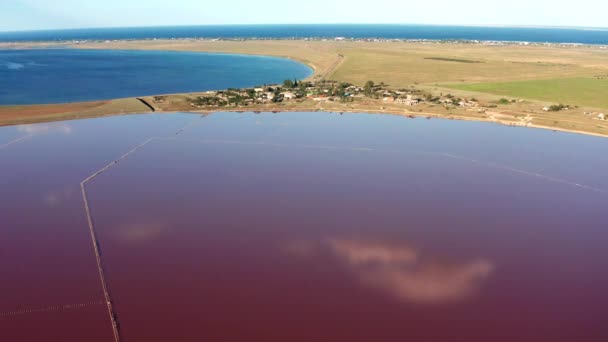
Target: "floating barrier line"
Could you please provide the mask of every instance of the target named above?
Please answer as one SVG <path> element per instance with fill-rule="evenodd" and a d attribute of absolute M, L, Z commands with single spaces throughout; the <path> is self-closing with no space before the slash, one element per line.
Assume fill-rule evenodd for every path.
<path fill-rule="evenodd" d="M 101 285 L 108 313 L 112 327 L 114 339 L 115 342 L 121 342 L 117 315 L 114 309 L 106 279 L 100 252 L 99 250 L 100 246 L 94 226 L 88 197 L 85 185 L 96 177 L 100 175 L 138 151 L 141 148 L 153 141 L 160 138 L 152 137 L 143 142 L 92 174 L 80 183 L 81 191 L 88 225 L 98 270 Z M 194 122 L 190 122 L 175 133 L 176 135 L 180 134 Z"/>
<path fill-rule="evenodd" d="M 141 148 L 153 141 L 156 138 L 151 138 L 136 146 L 120 157 L 94 173 L 83 181 L 80 184 L 88 225 L 97 265 L 100 281 L 112 327 L 115 342 L 120 342 L 120 336 L 119 332 L 116 312 L 115 312 L 106 280 L 100 253 L 99 248 L 99 244 L 93 222 L 90 206 L 86 189 L 86 184 L 98 176 L 102 174 L 118 163 L 124 160 Z"/>
<path fill-rule="evenodd" d="M 122 161 L 138 150 L 157 138 L 149 138 L 149 139 L 138 145 L 117 159 L 111 162 L 104 167 L 94 173 L 84 180 L 81 184 L 85 184 L 92 180 L 94 178 L 105 172 L 115 165 Z"/>
<path fill-rule="evenodd" d="M 115 342 L 120 342 L 120 336 L 118 330 L 118 325 L 116 320 L 116 316 L 106 282 L 98 246 L 99 245 L 94 228 L 89 204 L 85 187 L 86 182 L 82 182 L 81 187 L 87 219 L 96 259 L 99 276 L 108 312 L 112 326 Z"/>
<path fill-rule="evenodd" d="M 103 305 L 104 303 L 100 301 L 96 301 L 98 302 L 93 302 L 77 304 L 70 304 L 58 305 L 40 308 L 34 308 L 22 309 L 13 311 L 5 312 L 0 312 L 0 318 L 4 318 L 13 317 L 31 314 L 40 313 L 59 312 L 77 310 L 96 305 Z"/>
<path fill-rule="evenodd" d="M 0 144 L 0 149 L 3 149 L 8 147 L 12 145 L 23 141 L 28 139 L 32 137 L 32 135 L 27 135 L 15 139 L 1 145 Z"/>
<path fill-rule="evenodd" d="M 577 187 L 586 190 L 602 193 L 607 193 L 607 191 L 599 188 L 546 175 L 540 173 L 523 170 L 491 162 L 486 162 L 479 160 L 447 153 L 430 152 L 410 150 L 406 152 L 421 154 L 439 156 L 466 161 L 484 166 L 521 174 L 538 178 L 551 182 Z M 310 148 L 314 149 L 333 150 L 365 151 L 367 152 L 380 151 L 373 148 L 361 147 L 348 147 L 334 146 L 314 145 L 292 144 L 284 144 L 261 142 L 249 142 L 233 140 L 222 140 L 187 138 L 160 138 L 158 139 L 165 140 L 184 141 L 201 143 L 206 144 L 223 144 L 246 145 L 254 145 L 278 147 Z M 405 152 L 396 150 L 392 152 Z"/>
<path fill-rule="evenodd" d="M 602 189 L 566 180 L 546 175 L 540 173 L 523 170 L 500 164 L 492 162 L 486 162 L 475 159 L 465 157 L 451 154 L 447 153 L 440 153 L 440 155 L 450 158 L 460 160 L 466 161 L 492 168 L 508 171 L 521 174 L 538 178 L 551 182 L 572 186 L 595 192 L 602 193 L 606 193 L 606 191 Z"/>
<path fill-rule="evenodd" d="M 199 120 L 194 120 L 190 122 L 178 130 L 175 134 L 175 136 L 181 135 L 181 134 L 189 128 L 199 125 L 202 121 L 200 119 L 203 119 L 207 117 L 206 115 L 201 115 Z"/>

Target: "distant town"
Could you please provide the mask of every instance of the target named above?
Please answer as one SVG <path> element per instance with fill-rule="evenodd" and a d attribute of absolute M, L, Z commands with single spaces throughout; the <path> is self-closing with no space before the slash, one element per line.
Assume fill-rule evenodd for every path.
<path fill-rule="evenodd" d="M 188 38 L 146 38 L 111 40 L 65 40 L 64 43 L 75 44 L 75 45 L 91 43 L 106 43 L 132 41 L 151 41 L 164 40 L 190 42 L 220 42 L 225 41 L 229 42 L 256 41 L 271 41 L 292 40 L 315 41 L 330 42 L 328 41 L 341 42 L 357 42 L 380 43 L 410 43 L 443 44 L 463 44 L 493 46 L 514 46 L 512 45 L 525 46 L 568 47 L 581 47 L 588 46 L 601 49 L 608 49 L 608 45 L 591 45 L 579 43 L 534 42 L 522 41 L 475 40 L 459 39 L 425 39 L 373 38 L 332 37 L 297 37 L 283 38 L 261 37 L 225 38 L 205 38 L 192 37 Z"/>

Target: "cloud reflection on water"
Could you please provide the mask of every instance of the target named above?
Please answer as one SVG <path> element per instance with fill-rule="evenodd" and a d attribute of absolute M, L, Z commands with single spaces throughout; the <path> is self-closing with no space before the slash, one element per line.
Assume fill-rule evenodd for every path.
<path fill-rule="evenodd" d="M 316 244 L 303 242 L 289 244 L 286 250 L 290 254 L 302 257 L 313 257 L 327 253 L 334 259 L 343 263 L 354 275 L 363 286 L 375 289 L 390 295 L 400 301 L 421 304 L 443 303 L 463 300 L 471 297 L 479 290 L 482 281 L 490 277 L 494 270 L 494 266 L 492 262 L 482 258 L 466 262 L 446 262 L 428 261 L 429 257 L 425 258 L 415 249 L 409 246 L 370 242 L 356 239 L 328 239 Z"/>
<path fill-rule="evenodd" d="M 50 207 L 56 207 L 62 205 L 66 202 L 72 199 L 74 194 L 78 192 L 74 186 L 69 186 L 61 190 L 49 191 L 44 195 L 43 200 L 46 205 Z"/>
<path fill-rule="evenodd" d="M 57 123 L 58 124 L 34 124 L 18 125 L 17 128 L 18 131 L 29 135 L 39 135 L 48 133 L 52 133 L 71 134 L 72 132 L 72 128 L 70 125 Z"/>
<path fill-rule="evenodd" d="M 159 238 L 171 228 L 167 223 L 149 221 L 147 222 L 138 222 L 121 224 L 117 226 L 116 230 L 118 239 L 124 242 L 143 242 Z"/>

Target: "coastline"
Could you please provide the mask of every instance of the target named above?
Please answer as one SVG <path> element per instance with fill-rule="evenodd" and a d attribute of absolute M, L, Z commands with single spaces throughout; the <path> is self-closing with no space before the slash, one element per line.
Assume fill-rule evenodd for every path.
<path fill-rule="evenodd" d="M 521 75 L 511 71 L 533 70 L 537 72 L 531 79 L 544 79 L 555 69 L 560 71 L 562 76 L 591 74 L 590 69 L 608 73 L 608 64 L 602 62 L 608 53 L 599 46 L 578 46 L 555 47 L 510 45 L 488 46 L 471 44 L 403 42 L 369 42 L 361 43 L 328 41 L 282 40 L 217 41 L 185 39 L 173 40 L 133 40 L 102 42 L 87 42 L 76 44 L 63 42 L 27 43 L 0 43 L 0 48 L 28 49 L 61 48 L 121 50 L 187 51 L 192 52 L 223 53 L 287 58 L 308 65 L 313 72 L 307 81 L 339 80 L 361 85 L 363 80 L 388 80 L 387 88 L 413 87 L 434 93 L 449 93 L 466 98 L 476 97 L 486 104 L 496 103 L 503 96 L 451 89 L 441 84 L 448 82 L 437 82 L 437 78 L 447 76 L 457 80 L 461 75 L 449 76 L 458 72 L 470 78 L 467 82 L 482 82 L 479 76 L 471 72 L 471 66 L 489 67 L 490 58 L 500 58 L 509 61 L 508 65 L 503 62 L 497 62 L 495 67 L 482 75 L 488 79 L 520 79 Z M 562 113 L 545 113 L 540 109 L 553 103 L 528 99 L 494 109 L 486 108 L 488 113 L 482 115 L 472 110 L 435 106 L 409 107 L 388 105 L 380 100 L 365 99 L 352 105 L 333 103 L 324 105 L 308 100 L 301 104 L 267 106 L 226 107 L 197 110 L 183 103 L 184 97 L 201 95 L 201 93 L 161 95 L 174 98 L 182 102 L 158 108 L 154 111 L 135 98 L 90 102 L 47 105 L 0 106 L 0 126 L 141 113 L 196 112 L 194 113 L 258 111 L 270 112 L 317 111 L 400 115 L 498 123 L 505 125 L 545 129 L 604 137 L 608 137 L 608 123 L 583 115 L 583 111 L 596 112 L 604 109 L 582 107 Z M 412 82 L 410 74 L 404 74 L 399 68 L 429 67 L 438 68 L 439 72 L 420 76 L 429 78 L 419 84 Z M 482 64 L 449 63 L 463 56 L 479 58 Z M 392 58 L 388 60 L 382 59 L 378 66 L 366 67 L 376 58 Z M 428 58 L 449 52 L 453 58 Z M 405 55 L 406 59 L 417 58 L 415 60 L 393 65 Z M 565 57 L 555 57 L 556 52 L 564 52 Z M 516 69 L 501 70 L 505 66 Z M 447 70 L 448 74 L 441 74 L 442 70 Z M 579 59 L 580 55 L 589 59 Z M 154 96 L 142 96 L 149 99 Z"/>
<path fill-rule="evenodd" d="M 116 116 L 147 114 L 172 114 L 176 113 L 199 114 L 213 114 L 225 112 L 240 113 L 263 113 L 316 112 L 379 115 L 394 115 L 412 119 L 436 119 L 466 121 L 490 123 L 513 127 L 530 128 L 608 138 L 608 126 L 605 133 L 592 132 L 578 129 L 568 129 L 531 123 L 524 123 L 513 120 L 454 114 L 448 115 L 434 112 L 416 111 L 410 111 L 406 109 L 390 108 L 350 108 L 346 106 L 328 106 L 324 107 L 313 103 L 300 104 L 297 106 L 271 105 L 244 107 L 231 107 L 200 109 L 196 110 L 179 108 L 171 109 L 162 109 L 155 106 L 154 111 L 142 104 L 138 98 L 128 98 L 95 103 L 94 107 L 84 110 L 78 110 L 66 111 L 62 109 L 67 106 L 73 109 L 93 103 L 80 103 L 53 105 L 38 105 L 28 106 L 32 110 L 50 109 L 52 111 L 39 115 L 34 114 L 28 117 L 19 117 L 8 120 L 4 119 L 7 107 L 0 106 L 0 127 L 85 119 Z M 142 105 L 137 107 L 136 103 Z"/>
<path fill-rule="evenodd" d="M 288 59 L 305 65 L 311 69 L 312 74 L 304 80 L 318 80 L 332 74 L 339 65 L 343 57 L 337 54 L 333 54 L 330 56 L 324 55 L 325 59 L 319 61 L 308 59 L 293 53 L 273 52 L 263 48 L 258 51 L 254 50 L 241 51 L 222 48 L 214 49 L 205 46 L 201 47 L 191 45 L 193 39 L 159 40 L 148 40 L 123 40 L 110 42 L 104 41 L 80 42 L 67 41 L 51 42 L 0 42 L 0 50 L 26 50 L 59 48 L 91 50 L 133 50 L 177 52 L 196 52 L 266 57 L 272 57 Z M 201 42 L 212 43 L 218 42 L 213 40 L 205 40 Z M 224 41 L 230 43 L 234 41 Z"/>

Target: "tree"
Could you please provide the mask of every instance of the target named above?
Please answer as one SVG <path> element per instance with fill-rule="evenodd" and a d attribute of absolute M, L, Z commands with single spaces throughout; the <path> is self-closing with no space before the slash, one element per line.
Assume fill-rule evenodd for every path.
<path fill-rule="evenodd" d="M 373 92 L 374 87 L 375 85 L 373 81 L 369 81 L 365 84 L 364 89 L 364 94 L 368 96 L 370 96 Z"/>
<path fill-rule="evenodd" d="M 294 83 L 293 81 L 288 79 L 283 82 L 283 86 L 286 88 L 292 88 L 294 87 Z"/>
<path fill-rule="evenodd" d="M 567 105 L 559 104 L 557 105 L 552 105 L 549 107 L 549 111 L 556 112 L 569 108 L 568 107 Z"/>
<path fill-rule="evenodd" d="M 333 91 L 334 95 L 334 96 L 339 96 L 344 103 L 344 98 L 346 97 L 346 93 L 344 84 L 339 84 L 341 85 L 336 86 Z"/>

